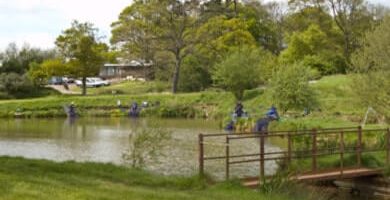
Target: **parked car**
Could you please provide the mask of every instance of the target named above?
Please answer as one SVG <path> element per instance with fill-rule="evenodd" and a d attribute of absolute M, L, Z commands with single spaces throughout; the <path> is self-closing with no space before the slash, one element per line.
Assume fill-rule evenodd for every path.
<path fill-rule="evenodd" d="M 94 87 L 109 86 L 110 84 L 109 82 L 98 77 L 87 77 L 86 80 L 86 87 Z M 75 82 L 77 86 L 81 87 L 82 85 L 82 81 L 80 80 L 76 80 Z"/>
<path fill-rule="evenodd" d="M 48 80 L 48 84 L 51 85 L 59 85 L 63 84 L 64 81 L 63 78 L 64 77 L 54 76 L 52 77 Z"/>

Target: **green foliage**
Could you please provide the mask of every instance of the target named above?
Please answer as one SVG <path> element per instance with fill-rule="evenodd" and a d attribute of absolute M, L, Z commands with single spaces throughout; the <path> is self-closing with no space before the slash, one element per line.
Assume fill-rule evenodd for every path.
<path fill-rule="evenodd" d="M 120 16 L 118 21 L 114 23 L 114 26 L 112 42 L 120 44 L 122 52 L 127 52 L 132 49 L 138 57 L 146 61 L 151 61 L 159 55 L 164 55 L 163 60 L 170 60 L 171 68 L 165 66 L 165 69 L 174 69 L 165 72 L 172 73 L 172 92 L 176 94 L 178 87 L 178 82 L 183 60 L 185 57 L 191 54 L 191 48 L 193 43 L 191 34 L 196 26 L 196 20 L 187 11 L 192 9 L 195 5 L 186 2 L 166 0 L 153 0 L 151 1 L 137 1 L 128 7 L 124 9 Z M 153 63 L 159 63 L 158 61 Z"/>
<path fill-rule="evenodd" d="M 231 52 L 226 58 L 226 59 L 219 63 L 215 66 L 215 70 L 213 74 L 213 79 L 217 85 L 232 92 L 239 101 L 243 98 L 244 91 L 248 89 L 252 89 L 258 86 L 266 80 L 266 76 L 262 76 L 263 70 L 266 71 L 267 65 L 271 57 L 268 53 L 263 51 L 255 48 L 248 47 L 244 47 Z"/>
<path fill-rule="evenodd" d="M 83 87 L 83 95 L 86 95 L 86 77 L 91 76 L 95 76 L 99 73 L 100 68 L 104 61 L 106 53 L 108 49 L 107 45 L 98 41 L 98 36 L 96 35 L 97 29 L 93 27 L 93 24 L 87 23 L 80 23 L 77 21 L 73 21 L 71 27 L 63 31 L 61 35 L 57 37 L 56 41 L 56 45 L 62 55 L 64 61 L 68 67 L 62 68 L 60 63 L 53 63 L 53 65 L 47 65 L 54 67 L 60 66 L 60 70 L 52 70 L 55 74 L 51 75 L 62 75 L 66 73 L 71 76 L 76 77 L 82 77 Z"/>
<path fill-rule="evenodd" d="M 30 66 L 30 68 L 27 74 L 29 78 L 33 83 L 34 85 L 38 86 L 42 86 L 45 84 L 48 77 L 44 70 L 42 70 L 41 65 L 40 65 L 37 63 L 31 63 Z"/>
<path fill-rule="evenodd" d="M 301 65 L 301 63 L 296 63 L 296 64 L 284 66 L 281 67 L 276 71 L 271 80 L 271 86 L 270 90 L 273 101 L 283 112 L 292 109 L 302 110 L 306 108 L 310 109 L 315 107 L 317 103 L 316 95 L 312 88 L 310 88 L 309 84 L 309 80 L 310 72 L 308 68 Z"/>
<path fill-rule="evenodd" d="M 137 127 L 129 136 L 129 144 L 130 142 L 129 148 L 122 156 L 125 161 L 130 163 L 132 167 L 138 168 L 142 168 L 149 162 L 155 160 L 159 156 L 165 156 L 162 154 L 163 148 L 166 144 L 166 142 L 170 139 L 171 133 L 166 130 L 157 127 L 153 128 L 148 127 L 148 128 L 141 127 Z"/>
<path fill-rule="evenodd" d="M 0 55 L 0 59 L 2 63 L 0 69 L 0 73 L 11 73 L 11 72 L 19 74 L 23 74 L 27 72 L 30 68 L 30 64 L 35 63 L 39 63 L 43 62 L 43 60 L 47 59 L 54 58 L 55 54 L 55 50 L 46 50 L 46 51 L 36 48 L 32 48 L 28 45 L 24 45 L 20 50 L 15 43 L 10 43 L 6 49 L 4 54 Z"/>
<path fill-rule="evenodd" d="M 318 70 L 322 75 L 326 75 L 345 72 L 346 68 L 346 64 L 342 57 L 342 47 L 330 38 L 326 33 L 322 31 L 318 25 L 310 25 L 307 30 L 305 30 L 302 32 L 295 32 L 289 39 L 288 48 L 282 52 L 281 58 L 283 62 L 291 63 L 298 62 L 302 61 L 304 66 L 306 66 Z"/>
<path fill-rule="evenodd" d="M 364 104 L 373 107 L 378 112 L 386 116 L 387 119 L 390 119 L 390 94 L 388 89 L 390 86 L 390 82 L 389 78 L 390 72 L 389 51 L 390 41 L 389 39 L 390 35 L 390 19 L 387 17 L 379 27 L 367 34 L 363 48 L 356 53 L 353 57 L 354 70 L 360 74 L 355 77 L 354 83 L 360 86 L 354 88 L 356 93 Z"/>
<path fill-rule="evenodd" d="M 209 72 L 206 67 L 202 65 L 202 61 L 200 61 L 197 57 L 193 56 L 188 56 L 183 62 L 183 68 L 180 73 L 181 73 L 179 81 L 179 90 L 184 92 L 188 92 L 201 91 L 205 89 L 209 86 L 210 86 L 212 82 L 210 73 Z"/>
<path fill-rule="evenodd" d="M 236 48 L 239 48 L 243 46 L 250 46 L 252 47 L 256 45 L 255 38 L 251 34 L 248 29 L 247 23 L 242 19 L 234 18 L 230 19 L 224 16 L 218 16 L 209 19 L 206 23 L 202 24 L 195 32 L 195 37 L 197 42 L 195 46 L 197 52 L 196 55 L 199 55 L 204 63 L 210 68 L 217 62 L 223 59 L 228 53 Z"/>
<path fill-rule="evenodd" d="M 3 93 L 4 97 L 12 98 L 17 98 L 26 97 L 33 94 L 37 91 L 37 89 L 27 77 L 14 73 L 1 73 L 0 76 L 0 93 Z"/>
<path fill-rule="evenodd" d="M 32 63 L 28 72 L 28 77 L 29 75 L 30 80 L 32 80 L 34 84 L 38 86 L 42 86 L 46 84 L 48 79 L 52 76 L 62 76 L 70 74 L 70 70 L 68 66 L 65 64 L 59 59 L 49 59 L 44 61 L 40 64 L 34 63 Z"/>

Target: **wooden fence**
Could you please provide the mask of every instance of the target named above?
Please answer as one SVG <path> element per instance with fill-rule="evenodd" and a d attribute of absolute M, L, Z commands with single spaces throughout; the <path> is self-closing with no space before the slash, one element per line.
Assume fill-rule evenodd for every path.
<path fill-rule="evenodd" d="M 311 159 L 311 169 L 308 169 L 304 172 L 295 172 L 298 173 L 316 173 L 319 169 L 319 164 L 318 159 L 323 156 L 335 155 L 339 154 L 340 164 L 338 168 L 342 173 L 346 167 L 344 163 L 345 158 L 345 154 L 352 154 L 356 155 L 356 162 L 354 167 L 362 167 L 362 153 L 385 151 L 386 163 L 389 164 L 390 160 L 390 129 L 363 129 L 360 127 L 348 127 L 346 128 L 312 129 L 313 130 L 291 131 L 285 131 L 262 133 L 243 133 L 221 134 L 199 134 L 199 171 L 200 175 L 204 175 L 205 171 L 205 162 L 213 160 L 225 160 L 225 178 L 229 180 L 231 166 L 246 163 L 250 163 L 259 164 L 259 177 L 265 177 L 265 161 L 278 161 L 283 160 L 289 165 L 293 160 L 307 159 Z M 231 145 L 236 141 L 252 138 L 259 141 L 259 149 L 258 153 L 245 154 L 235 154 L 231 150 Z M 211 142 L 207 142 L 212 138 L 218 138 L 224 140 L 222 144 L 225 148 L 224 155 L 212 156 L 205 156 L 205 145 L 216 145 Z M 265 151 L 265 140 L 276 137 L 286 140 L 287 145 L 283 150 L 275 152 L 269 152 Z M 304 141 L 304 145 L 300 144 L 298 146 L 296 141 Z M 333 146 L 323 144 L 333 142 Z"/>

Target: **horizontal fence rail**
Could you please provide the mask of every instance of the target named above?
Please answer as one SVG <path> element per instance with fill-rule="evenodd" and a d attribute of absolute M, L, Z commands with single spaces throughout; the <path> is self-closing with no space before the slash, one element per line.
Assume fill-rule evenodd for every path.
<path fill-rule="evenodd" d="M 342 175 L 344 170 L 352 166 L 346 166 L 344 161 L 346 154 L 351 154 L 356 156 L 356 163 L 354 167 L 362 167 L 362 154 L 373 152 L 385 152 L 386 156 L 386 164 L 390 163 L 390 129 L 363 129 L 360 127 L 347 127 L 343 128 L 336 128 L 289 131 L 260 132 L 246 133 L 199 134 L 199 171 L 200 175 L 204 175 L 205 171 L 205 161 L 218 160 L 225 160 L 225 178 L 229 180 L 230 174 L 230 166 L 245 163 L 255 163 L 259 164 L 259 177 L 265 178 L 265 161 L 283 161 L 289 165 L 294 161 L 298 161 L 302 159 L 310 160 L 311 168 L 303 173 L 314 173 L 319 170 L 319 166 L 318 158 L 326 156 L 335 156 L 339 155 L 339 165 L 338 169 Z M 245 153 L 237 154 L 233 152 L 231 148 L 236 141 L 245 140 L 254 139 L 259 141 L 259 146 L 258 153 Z M 265 149 L 265 141 L 272 138 L 280 138 L 286 143 L 286 147 L 282 150 L 268 153 Z M 205 156 L 205 145 L 224 147 L 224 154 L 212 156 Z M 222 142 L 211 142 L 210 139 L 220 139 Z M 300 140 L 302 144 L 296 145 Z"/>

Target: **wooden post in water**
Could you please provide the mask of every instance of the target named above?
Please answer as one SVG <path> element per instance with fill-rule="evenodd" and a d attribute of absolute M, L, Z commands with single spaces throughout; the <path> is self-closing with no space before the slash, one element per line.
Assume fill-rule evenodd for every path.
<path fill-rule="evenodd" d="M 361 165 L 361 160 L 362 144 L 362 128 L 360 125 L 358 128 L 358 136 L 357 141 L 356 152 L 357 162 L 357 166 L 360 167 Z"/>
<path fill-rule="evenodd" d="M 199 165 L 199 174 L 200 176 L 204 176 L 204 146 L 203 141 L 204 139 L 203 134 L 199 134 L 198 137 L 199 153 L 199 161 L 198 159 Z"/>
<path fill-rule="evenodd" d="M 345 132 L 341 131 L 340 136 L 340 163 L 341 177 L 343 176 L 344 162 L 344 133 Z"/>
<path fill-rule="evenodd" d="M 264 149 L 265 143 L 264 145 L 265 141 L 264 142 L 265 138 L 265 134 L 268 134 L 265 132 L 261 132 L 260 135 L 260 180 L 265 179 L 265 159 L 264 161 L 265 147 Z"/>
<path fill-rule="evenodd" d="M 316 171 L 317 169 L 317 133 L 316 129 L 313 129 L 312 134 L 312 171 Z"/>
<path fill-rule="evenodd" d="M 225 151 L 226 155 L 225 154 L 226 158 L 226 163 L 224 164 L 226 164 L 225 168 L 226 166 L 225 173 L 226 173 L 225 176 L 226 180 L 229 180 L 230 176 L 230 168 L 229 164 L 230 160 L 229 162 L 230 151 L 229 153 L 230 149 L 230 143 L 229 136 L 226 136 L 226 147 Z"/>

